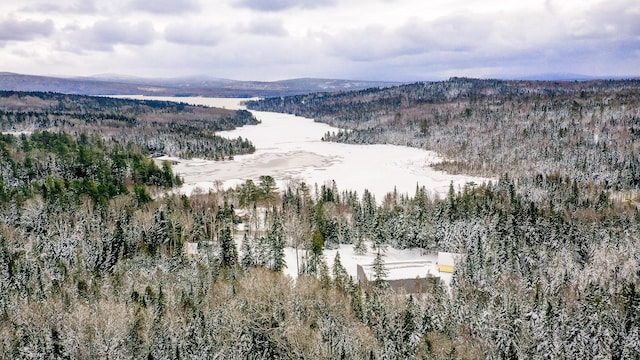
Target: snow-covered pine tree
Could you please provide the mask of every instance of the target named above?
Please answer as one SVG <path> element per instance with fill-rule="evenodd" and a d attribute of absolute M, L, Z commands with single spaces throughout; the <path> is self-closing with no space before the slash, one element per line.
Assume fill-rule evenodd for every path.
<path fill-rule="evenodd" d="M 270 230 L 268 236 L 268 241 L 270 249 L 271 265 L 272 270 L 277 271 L 282 271 L 287 265 L 285 259 L 285 254 L 284 250 L 286 243 L 285 245 L 284 233 L 282 223 L 280 218 L 276 216 L 276 212 L 274 208 L 273 214 L 273 218 Z"/>
<path fill-rule="evenodd" d="M 324 256 L 322 256 L 319 263 L 319 273 L 318 275 L 322 288 L 326 289 L 330 288 L 331 284 L 331 278 L 329 274 L 329 269 L 326 260 Z"/>
<path fill-rule="evenodd" d="M 374 284 L 380 288 L 384 288 L 388 286 L 388 282 L 385 280 L 388 276 L 388 270 L 385 265 L 380 249 L 378 249 L 376 256 L 373 263 L 373 270 Z"/>
<path fill-rule="evenodd" d="M 319 270 L 320 261 L 323 254 L 324 239 L 320 230 L 316 229 L 312 235 L 311 250 L 308 256 L 308 262 L 306 267 L 305 272 L 309 274 L 316 274 Z"/>
<path fill-rule="evenodd" d="M 355 238 L 354 248 L 354 252 L 358 255 L 363 255 L 367 252 L 367 247 L 365 243 L 362 234 L 361 230 L 357 230 L 357 234 Z"/>
<path fill-rule="evenodd" d="M 240 263 L 243 268 L 246 269 L 256 264 L 254 257 L 254 251 L 251 242 L 248 236 L 245 232 L 241 245 L 241 258 Z"/>
<path fill-rule="evenodd" d="M 340 253 L 336 251 L 336 256 L 335 256 L 332 268 L 334 286 L 338 289 L 344 289 L 345 285 L 347 281 L 348 274 L 347 274 L 346 270 L 342 264 L 340 258 Z"/>
<path fill-rule="evenodd" d="M 231 235 L 231 231 L 227 226 L 221 230 L 219 234 L 220 247 L 220 262 L 222 268 L 231 268 L 237 265 L 238 259 L 238 255 L 235 243 Z"/>

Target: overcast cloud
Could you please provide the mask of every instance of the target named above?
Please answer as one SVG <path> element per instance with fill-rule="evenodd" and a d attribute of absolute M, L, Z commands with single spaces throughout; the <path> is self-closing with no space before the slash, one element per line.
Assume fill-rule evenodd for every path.
<path fill-rule="evenodd" d="M 100 20 L 90 26 L 86 27 L 81 27 L 71 26 L 66 28 L 62 37 L 60 50 L 64 50 L 86 55 L 96 51 L 101 52 L 116 53 L 114 46 L 119 45 L 129 46 L 144 51 L 144 46 L 152 43 L 156 37 L 156 33 L 151 23 L 147 21 L 135 23 L 131 23 L 114 20 Z M 92 54 L 95 56 L 101 56 L 97 54 Z M 72 57 L 72 55 L 67 54 L 67 56 Z"/>
<path fill-rule="evenodd" d="M 70 2 L 66 4 L 62 3 L 52 3 L 50 2 L 38 3 L 26 6 L 23 10 L 27 12 L 45 13 L 49 12 L 58 13 L 67 13 L 65 14 L 74 13 L 78 13 L 93 14 L 97 12 L 97 8 L 94 0 L 87 0 L 83 1 L 81 0 L 74 2 Z"/>
<path fill-rule="evenodd" d="M 0 3 L 0 71 L 49 75 L 88 75 L 110 73 L 135 76 L 158 77 L 204 75 L 245 80 L 272 80 L 301 77 L 316 77 L 406 81 L 443 79 L 453 76 L 496 77 L 526 77 L 544 74 L 579 74 L 595 76 L 640 76 L 640 3 L 636 0 L 492 0 L 271 0 L 224 0 L 213 2 L 202 0 L 114 0 L 107 2 L 72 0 L 47 1 L 43 0 L 7 0 Z"/>
<path fill-rule="evenodd" d="M 286 29 L 285 29 L 281 20 L 265 18 L 258 18 L 251 20 L 246 27 L 240 28 L 250 33 L 255 35 L 264 36 L 276 36 L 281 37 L 289 35 Z"/>
<path fill-rule="evenodd" d="M 237 0 L 234 4 L 241 7 L 245 7 L 260 11 L 274 12 L 292 8 L 314 8 L 332 5 L 334 4 L 334 0 Z"/>
<path fill-rule="evenodd" d="M 53 21 L 49 20 L 40 21 L 28 20 L 4 19 L 6 20 L 0 20 L 0 40 L 28 41 L 40 37 L 45 37 L 51 35 L 53 31 Z"/>
<path fill-rule="evenodd" d="M 187 23 L 174 23 L 167 26 L 165 30 L 165 39 L 169 42 L 180 45 L 188 45 L 215 46 L 223 37 L 223 29 L 208 25 L 194 25 Z"/>
<path fill-rule="evenodd" d="M 197 0 L 132 0 L 131 5 L 133 9 L 144 11 L 157 14 L 178 15 L 185 13 L 196 12 L 200 10 L 201 6 Z"/>

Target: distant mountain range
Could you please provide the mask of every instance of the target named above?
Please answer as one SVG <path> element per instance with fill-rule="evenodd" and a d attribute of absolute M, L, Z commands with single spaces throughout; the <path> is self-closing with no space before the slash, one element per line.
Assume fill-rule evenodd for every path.
<path fill-rule="evenodd" d="M 402 84 L 395 82 L 347 80 L 306 78 L 267 82 L 253 81 L 240 81 L 207 77 L 188 77 L 165 79 L 153 79 L 130 77 L 115 75 L 100 75 L 89 77 L 60 77 L 28 75 L 4 72 L 0 72 L 0 90 L 29 91 L 48 91 L 72 94 L 95 95 L 111 95 L 115 94 L 130 95 L 177 96 L 243 97 L 266 97 L 304 94 L 316 92 L 329 92 L 355 90 L 378 87 L 387 87 Z"/>

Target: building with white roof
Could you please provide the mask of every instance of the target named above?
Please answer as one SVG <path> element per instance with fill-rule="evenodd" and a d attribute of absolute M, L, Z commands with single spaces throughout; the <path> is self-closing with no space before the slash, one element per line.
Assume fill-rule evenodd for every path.
<path fill-rule="evenodd" d="M 387 275 L 385 279 L 393 289 L 402 289 L 407 292 L 418 292 L 426 286 L 442 280 L 445 286 L 449 286 L 455 269 L 455 265 L 462 259 L 463 255 L 454 253 L 443 252 L 439 252 L 421 256 L 415 259 L 385 262 L 384 264 Z M 357 264 L 357 279 L 361 284 L 365 285 L 374 279 L 374 270 L 372 262 L 363 264 Z"/>

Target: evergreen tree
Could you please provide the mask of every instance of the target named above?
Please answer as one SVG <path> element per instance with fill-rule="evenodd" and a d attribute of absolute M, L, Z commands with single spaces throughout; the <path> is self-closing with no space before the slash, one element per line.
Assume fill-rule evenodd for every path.
<path fill-rule="evenodd" d="M 247 233 L 245 233 L 242 240 L 241 249 L 242 256 L 241 259 L 241 266 L 246 269 L 256 264 L 253 253 L 254 251 L 251 243 L 248 237 Z"/>
<path fill-rule="evenodd" d="M 324 242 L 322 234 L 317 228 L 313 233 L 312 238 L 310 252 L 308 259 L 307 267 L 305 272 L 309 274 L 318 274 L 319 268 L 323 253 L 323 246 Z"/>
<path fill-rule="evenodd" d="M 161 248 L 163 246 L 170 243 L 171 239 L 170 234 L 170 227 L 169 220 L 166 213 L 163 209 L 157 209 L 154 214 L 154 221 L 150 230 L 145 234 L 144 239 L 148 252 L 153 255 L 157 255 Z"/>
<path fill-rule="evenodd" d="M 271 254 L 270 250 L 271 248 L 269 243 L 267 239 L 263 236 L 254 239 L 254 260 L 256 265 L 267 267 L 271 267 Z"/>
<path fill-rule="evenodd" d="M 151 196 L 149 194 L 145 185 L 135 185 L 134 188 L 135 199 L 138 206 L 142 206 L 152 201 L 153 200 Z"/>
<path fill-rule="evenodd" d="M 324 256 L 323 255 L 320 259 L 319 266 L 319 273 L 318 275 L 320 282 L 322 288 L 327 289 L 331 287 L 331 278 L 329 274 L 329 269 L 326 261 Z"/>
<path fill-rule="evenodd" d="M 260 181 L 258 187 L 260 194 L 261 199 L 269 203 L 273 202 L 276 198 L 276 185 L 275 180 L 272 176 L 264 175 L 259 178 Z"/>
<path fill-rule="evenodd" d="M 220 251 L 220 266 L 223 268 L 228 268 L 235 267 L 238 261 L 238 257 L 236 245 L 231 235 L 231 231 L 228 227 L 224 227 L 219 233 Z"/>
<path fill-rule="evenodd" d="M 336 256 L 335 256 L 332 268 L 333 277 L 334 285 L 337 289 L 344 289 L 347 279 L 348 275 L 344 267 L 341 262 L 340 257 L 340 253 L 336 251 Z"/>
<path fill-rule="evenodd" d="M 382 255 L 379 248 L 373 263 L 373 275 L 374 283 L 378 288 L 383 288 L 388 286 L 386 279 L 388 276 L 388 270 L 385 265 Z"/>
<path fill-rule="evenodd" d="M 362 236 L 361 231 L 357 231 L 356 239 L 354 245 L 354 250 L 357 255 L 363 255 L 367 252 L 367 247 Z"/>
<path fill-rule="evenodd" d="M 126 347 L 129 351 L 132 358 L 144 358 L 148 352 L 148 339 L 147 326 L 146 311 L 141 304 L 137 303 L 136 302 L 134 320 L 128 331 Z M 136 296 L 137 293 L 133 292 Z"/>
<path fill-rule="evenodd" d="M 285 258 L 285 252 L 284 250 L 286 245 L 284 237 L 284 233 L 282 225 L 280 218 L 276 216 L 275 209 L 273 213 L 274 218 L 272 222 L 271 230 L 269 231 L 268 238 L 270 248 L 271 266 L 272 270 L 277 271 L 281 271 L 287 266 Z"/>
<path fill-rule="evenodd" d="M 376 211 L 377 207 L 374 195 L 365 188 L 362 198 L 362 206 L 361 211 L 360 222 L 363 231 L 363 235 L 367 236 L 371 236 L 373 230 L 375 226 L 376 221 Z"/>
<path fill-rule="evenodd" d="M 417 319 L 419 316 L 419 309 L 414 300 L 413 295 L 409 295 L 407 302 L 399 320 L 401 323 L 400 333 L 397 342 L 402 346 L 398 346 L 403 358 L 409 358 L 417 351 L 416 346 L 420 338 L 418 330 Z"/>

